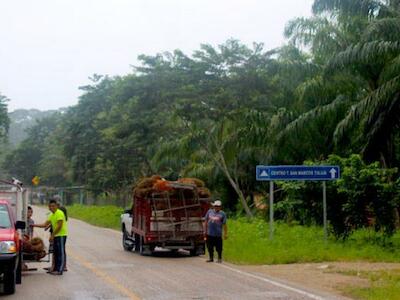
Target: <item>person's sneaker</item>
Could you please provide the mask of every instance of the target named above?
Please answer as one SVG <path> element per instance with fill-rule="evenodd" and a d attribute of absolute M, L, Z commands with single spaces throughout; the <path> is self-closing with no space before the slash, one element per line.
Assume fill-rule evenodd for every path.
<path fill-rule="evenodd" d="M 218 259 L 217 262 L 218 263 L 222 263 L 222 259 Z"/>
<path fill-rule="evenodd" d="M 53 272 L 49 272 L 49 274 L 54 275 L 62 275 L 62 272 L 54 271 Z"/>
<path fill-rule="evenodd" d="M 212 259 L 210 259 L 205 262 L 209 262 L 208 263 L 215 261 Z"/>

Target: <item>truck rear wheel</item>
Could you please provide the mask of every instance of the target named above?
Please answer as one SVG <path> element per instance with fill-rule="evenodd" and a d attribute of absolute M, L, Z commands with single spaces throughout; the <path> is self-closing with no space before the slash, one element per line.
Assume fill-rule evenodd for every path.
<path fill-rule="evenodd" d="M 145 250 L 144 249 L 144 244 L 143 237 L 139 237 L 139 251 L 140 255 L 144 255 Z"/>
<path fill-rule="evenodd" d="M 155 247 L 153 249 L 152 245 L 146 244 L 144 242 L 144 238 L 142 237 L 140 237 L 139 240 L 140 241 L 139 246 L 139 251 L 140 255 L 147 256 L 152 255 L 153 252 Z"/>
<path fill-rule="evenodd" d="M 197 252 L 197 248 L 193 249 L 191 249 L 190 252 L 190 256 L 198 256 Z"/>
<path fill-rule="evenodd" d="M 190 256 L 195 256 L 204 255 L 205 253 L 205 247 L 201 245 L 200 246 L 196 246 L 195 248 L 190 250 Z"/>
<path fill-rule="evenodd" d="M 123 229 L 123 234 L 122 241 L 123 247 L 125 251 L 132 251 L 133 247 L 134 249 L 134 244 L 132 242 L 128 237 L 128 233 L 126 231 L 124 227 Z"/>
<path fill-rule="evenodd" d="M 7 294 L 13 294 L 15 293 L 16 283 L 16 272 L 15 270 L 11 270 L 4 273 L 4 293 Z"/>
<path fill-rule="evenodd" d="M 135 252 L 140 252 L 141 237 L 137 234 L 134 235 L 135 239 L 135 247 L 134 245 Z"/>

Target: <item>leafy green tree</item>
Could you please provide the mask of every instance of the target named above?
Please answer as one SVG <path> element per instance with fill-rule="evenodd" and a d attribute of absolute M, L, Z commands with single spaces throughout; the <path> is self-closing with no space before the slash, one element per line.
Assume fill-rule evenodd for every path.
<path fill-rule="evenodd" d="M 352 151 L 361 151 L 369 161 L 379 160 L 386 166 L 396 165 L 395 148 L 395 139 L 398 134 L 399 120 L 398 116 L 399 106 L 398 65 L 400 50 L 398 42 L 399 38 L 398 31 L 393 31 L 393 26 L 398 26 L 400 20 L 396 2 L 364 1 L 322 1 L 315 1 L 313 8 L 316 15 L 312 20 L 298 20 L 288 25 L 287 34 L 293 36 L 294 41 L 300 40 L 303 45 L 319 45 L 319 33 L 326 30 L 331 31 L 331 39 L 347 41 L 335 50 L 331 48 L 329 59 L 324 59 L 323 71 L 318 80 L 308 85 L 302 96 L 310 94 L 312 99 L 320 98 L 325 99 L 325 103 L 312 107 L 309 111 L 303 113 L 287 125 L 286 133 L 307 132 L 307 128 L 316 128 L 317 132 L 332 138 L 336 146 L 335 151 L 341 152 L 340 148 Z M 338 24 L 332 27 L 326 23 L 315 25 L 314 18 L 327 18 L 326 14 Z M 322 124 L 318 124 L 319 119 L 326 120 L 327 116 L 336 116 L 333 122 L 325 124 L 329 132 L 322 132 Z M 313 47 L 313 51 L 320 51 L 324 48 Z M 324 56 L 315 52 L 316 59 Z M 328 150 L 333 151 L 332 142 Z M 320 90 L 315 94 L 315 87 Z M 310 132 L 314 138 L 315 133 Z"/>
<path fill-rule="evenodd" d="M 55 114 L 51 116 L 37 121 L 36 125 L 28 130 L 28 138 L 21 143 L 16 149 L 6 156 L 3 166 L 8 172 L 11 175 L 21 180 L 26 184 L 29 185 L 34 176 L 39 176 L 39 165 L 43 158 L 43 152 L 48 138 L 55 129 L 57 125 L 59 116 Z"/>
<path fill-rule="evenodd" d="M 7 136 L 10 122 L 8 115 L 8 108 L 7 103 L 9 100 L 8 98 L 0 93 L 0 139 L 4 139 Z"/>

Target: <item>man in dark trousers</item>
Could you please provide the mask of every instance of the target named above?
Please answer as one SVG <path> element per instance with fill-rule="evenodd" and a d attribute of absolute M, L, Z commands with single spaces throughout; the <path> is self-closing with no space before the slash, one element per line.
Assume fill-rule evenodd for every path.
<path fill-rule="evenodd" d="M 204 234 L 206 235 L 207 247 L 209 254 L 209 259 L 207 262 L 214 262 L 214 247 L 218 255 L 218 263 L 222 263 L 222 252 L 223 248 L 222 233 L 224 233 L 224 239 L 227 239 L 227 235 L 226 214 L 221 210 L 222 204 L 220 200 L 216 200 L 213 204 L 213 208 L 208 211 L 205 216 L 204 229 Z"/>
<path fill-rule="evenodd" d="M 51 213 L 46 222 L 42 224 L 35 224 L 31 227 L 47 228 L 51 224 L 52 234 L 51 232 L 50 242 L 53 241 L 54 245 L 54 249 L 55 269 L 48 273 L 55 275 L 62 275 L 64 270 L 66 253 L 65 250 L 65 243 L 67 238 L 68 232 L 67 224 L 66 219 L 64 214 L 58 207 L 57 203 L 54 199 L 49 201 L 49 209 Z"/>

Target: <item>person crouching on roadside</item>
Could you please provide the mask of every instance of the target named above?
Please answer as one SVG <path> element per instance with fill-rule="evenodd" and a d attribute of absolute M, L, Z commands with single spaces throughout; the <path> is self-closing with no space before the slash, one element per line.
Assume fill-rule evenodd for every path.
<path fill-rule="evenodd" d="M 227 239 L 227 227 L 226 223 L 227 219 L 226 214 L 221 210 L 222 204 L 220 200 L 217 200 L 212 204 L 213 208 L 209 209 L 205 216 L 204 227 L 204 233 L 206 236 L 207 247 L 209 254 L 209 259 L 207 262 L 214 262 L 214 247 L 218 255 L 218 263 L 222 263 L 222 253 L 223 249 L 222 232 L 224 232 L 224 239 Z"/>
<path fill-rule="evenodd" d="M 51 213 L 45 223 L 41 224 L 35 224 L 31 227 L 47 228 L 50 224 L 51 226 L 52 232 L 49 240 L 54 242 L 54 253 L 55 269 L 50 271 L 49 274 L 56 275 L 62 275 L 64 270 L 66 253 L 65 250 L 65 245 L 68 233 L 68 229 L 66 219 L 64 213 L 58 208 L 57 201 L 53 200 L 50 200 L 49 205 L 49 209 Z"/>

